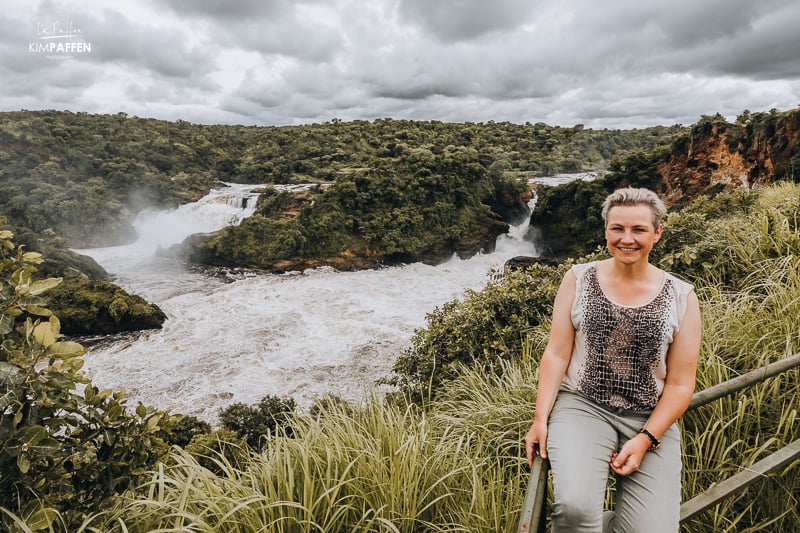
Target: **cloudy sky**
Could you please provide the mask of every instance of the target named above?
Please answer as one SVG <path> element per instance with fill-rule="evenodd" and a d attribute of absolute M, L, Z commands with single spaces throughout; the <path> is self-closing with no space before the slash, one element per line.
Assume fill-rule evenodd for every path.
<path fill-rule="evenodd" d="M 276 125 L 387 117 L 425 120 L 543 122 L 553 125 L 622 128 L 695 123 L 701 115 L 719 113 L 732 120 L 743 111 L 787 110 L 800 106 L 800 3 L 795 0 L 189 0 L 57 0 L 4 0 L 0 6 L 0 110 L 52 109 L 133 115 L 205 123 Z"/>

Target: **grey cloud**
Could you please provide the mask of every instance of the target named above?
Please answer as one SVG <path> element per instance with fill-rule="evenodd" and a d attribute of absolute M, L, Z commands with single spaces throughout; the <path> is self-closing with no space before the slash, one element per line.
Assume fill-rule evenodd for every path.
<path fill-rule="evenodd" d="M 483 0 L 317 0 L 287 1 L 137 0 L 116 4 L 93 0 L 95 7 L 76 11 L 75 4 L 31 1 L 13 5 L 0 16 L 0 92 L 3 109 L 53 107 L 222 123 L 277 124 L 384 117 L 462 121 L 510 120 L 608 127 L 695 122 L 700 115 L 720 112 L 730 117 L 746 109 L 788 108 L 800 102 L 800 34 L 795 27 L 800 17 L 800 3 L 788 0 L 676 0 L 667 4 L 628 0 L 511 0 L 491 2 Z M 26 49 L 37 17 L 43 20 L 73 20 L 93 46 L 91 55 L 61 62 L 31 56 Z"/>
<path fill-rule="evenodd" d="M 221 39 L 224 44 L 266 54 L 283 55 L 301 60 L 322 62 L 331 60 L 336 51 L 342 46 L 342 37 L 337 29 L 329 25 L 324 25 L 298 17 L 296 13 L 292 13 L 282 20 L 248 20 L 240 21 L 221 30 Z"/>
<path fill-rule="evenodd" d="M 534 7 L 535 3 L 530 0 L 495 0 L 490 2 L 483 0 L 400 0 L 399 12 L 404 20 L 420 26 L 442 41 L 451 41 L 470 40 L 490 32 L 502 30 L 507 31 L 525 22 L 528 14 Z"/>
<path fill-rule="evenodd" d="M 290 8 L 292 4 L 291 0 L 227 0 L 223 1 L 215 0 L 162 0 L 163 4 L 171 8 L 176 14 L 194 17 L 206 17 L 214 19 L 230 20 L 280 16 L 284 12 Z"/>
<path fill-rule="evenodd" d="M 309 2 L 242 0 L 231 2 L 180 0 L 163 0 L 176 14 L 188 16 L 187 25 L 202 23 L 215 41 L 224 45 L 269 54 L 279 54 L 306 60 L 323 61 L 330 59 L 332 53 L 342 45 L 341 33 L 328 20 L 313 17 L 314 12 L 332 9 L 322 3 Z"/>
<path fill-rule="evenodd" d="M 130 20 L 118 12 L 110 10 L 103 10 L 85 22 L 84 36 L 92 41 L 91 60 L 103 63 L 123 63 L 149 70 L 158 75 L 175 79 L 190 78 L 197 80 L 212 70 L 216 49 L 212 46 L 204 46 L 199 43 L 192 44 L 190 35 L 184 33 L 180 29 L 168 29 L 144 24 Z"/>

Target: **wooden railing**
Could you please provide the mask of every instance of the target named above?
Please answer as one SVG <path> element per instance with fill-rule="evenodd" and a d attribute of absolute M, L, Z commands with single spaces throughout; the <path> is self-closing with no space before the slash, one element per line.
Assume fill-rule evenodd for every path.
<path fill-rule="evenodd" d="M 700 493 L 681 505 L 680 521 L 683 523 L 700 514 L 732 494 L 736 493 L 767 474 L 800 458 L 800 438 L 742 471 Z M 798 353 L 694 394 L 688 408 L 691 410 L 754 385 L 788 370 L 800 366 L 800 353 Z M 525 499 L 521 513 L 518 529 L 518 533 L 528 533 L 535 530 L 539 533 L 544 533 L 546 526 L 546 505 L 548 464 L 537 455 L 534 458 Z"/>

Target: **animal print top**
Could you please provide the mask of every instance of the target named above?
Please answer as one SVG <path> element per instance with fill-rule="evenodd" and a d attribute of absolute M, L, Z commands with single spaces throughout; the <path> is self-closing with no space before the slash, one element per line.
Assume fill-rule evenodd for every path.
<path fill-rule="evenodd" d="M 575 332 L 572 357 L 562 384 L 567 389 L 577 391 L 606 406 L 641 411 L 653 410 L 663 390 L 666 373 L 666 357 L 669 346 L 678 330 L 686 309 L 687 296 L 694 287 L 666 272 L 661 289 L 652 300 L 642 306 L 624 306 L 611 301 L 604 293 L 597 279 L 596 262 L 573 265 L 572 270 L 576 277 L 576 292 L 571 311 L 571 316 Z"/>

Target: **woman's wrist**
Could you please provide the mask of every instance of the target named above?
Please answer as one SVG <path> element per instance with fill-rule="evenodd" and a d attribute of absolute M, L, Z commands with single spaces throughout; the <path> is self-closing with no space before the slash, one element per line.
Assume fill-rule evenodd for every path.
<path fill-rule="evenodd" d="M 636 436 L 644 436 L 649 445 L 648 451 L 652 451 L 656 450 L 661 447 L 661 441 L 653 435 L 650 431 L 643 427 Z"/>

